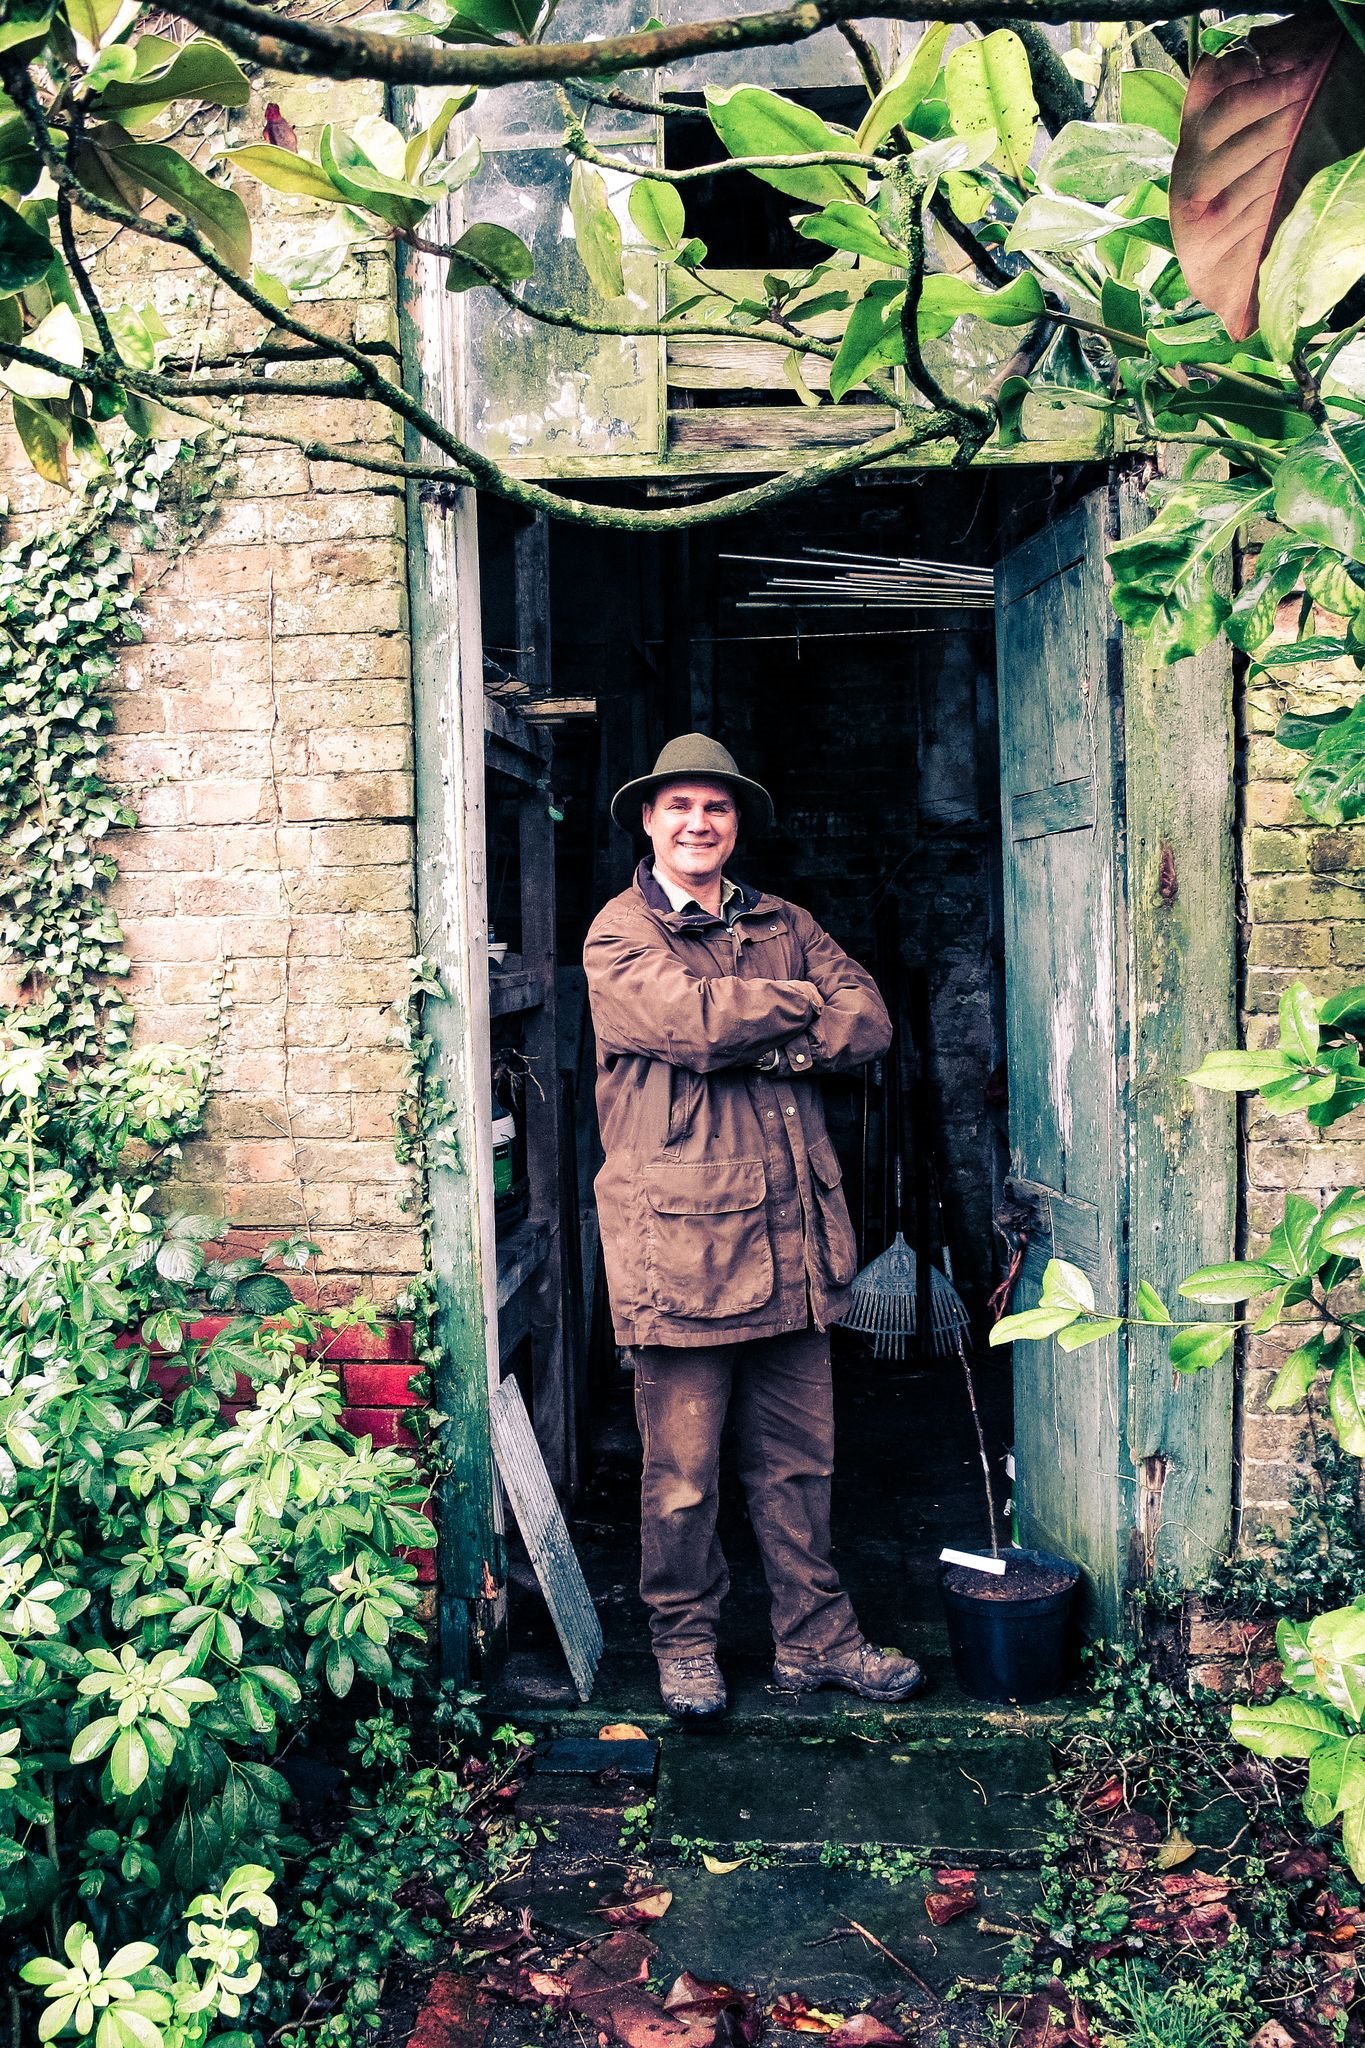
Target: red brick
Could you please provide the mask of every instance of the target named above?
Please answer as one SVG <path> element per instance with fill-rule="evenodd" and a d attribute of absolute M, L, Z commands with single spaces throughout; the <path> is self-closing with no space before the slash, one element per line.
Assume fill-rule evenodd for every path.
<path fill-rule="evenodd" d="M 369 1436 L 377 1447 L 397 1446 L 403 1448 L 414 1448 L 414 1440 L 410 1432 L 402 1424 L 397 1410 L 391 1408 L 349 1407 L 342 1408 L 341 1424 L 355 1436 Z"/>
<path fill-rule="evenodd" d="M 357 1363 L 342 1368 L 342 1382 L 347 1403 L 357 1409 L 386 1408 L 398 1410 L 421 1405 L 421 1397 L 413 1391 L 411 1383 L 422 1369 L 414 1364 L 375 1364 Z"/>

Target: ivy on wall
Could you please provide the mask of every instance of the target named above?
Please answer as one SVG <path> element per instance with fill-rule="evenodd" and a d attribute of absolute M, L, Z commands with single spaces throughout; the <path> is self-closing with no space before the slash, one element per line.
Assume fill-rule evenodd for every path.
<path fill-rule="evenodd" d="M 173 1143 L 197 1123 L 209 1060 L 156 1047 L 130 1049 L 132 1013 L 121 984 L 129 966 L 117 917 L 103 895 L 117 868 L 104 842 L 112 828 L 137 822 L 99 770 L 112 717 L 106 687 L 122 649 L 140 639 L 130 541 L 138 539 L 168 566 L 201 532 L 227 441 L 216 435 L 182 462 L 179 442 L 127 442 L 89 483 L 71 515 L 0 552 L 0 969 L 7 981 L 0 1004 L 0 1183 L 32 1165 L 35 1150 L 55 1164 L 110 1169 L 130 1137 L 154 1149 Z M 114 1099 L 126 1107 L 112 1128 L 109 1110 Z"/>

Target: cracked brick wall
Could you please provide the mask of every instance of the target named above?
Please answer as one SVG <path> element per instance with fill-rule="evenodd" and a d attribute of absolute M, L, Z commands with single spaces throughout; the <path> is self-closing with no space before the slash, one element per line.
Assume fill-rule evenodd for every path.
<path fill-rule="evenodd" d="M 394 1160 L 393 1127 L 405 1056 L 390 1040 L 414 939 L 412 731 L 402 492 L 340 462 L 309 461 L 300 450 L 252 437 L 253 424 L 342 444 L 375 444 L 388 453 L 398 438 L 388 414 L 357 403 L 251 399 L 240 406 L 238 434 L 200 540 L 170 566 L 154 554 L 137 560 L 144 644 L 127 649 L 110 693 L 115 722 L 103 765 L 140 820 L 110 841 L 121 871 L 112 895 L 126 934 L 139 1039 L 202 1043 L 213 978 L 226 966 L 232 999 L 202 1135 L 187 1145 L 169 1200 L 226 1220 L 236 1250 L 303 1228 L 320 1247 L 315 1269 L 298 1290 L 326 1304 L 362 1292 L 390 1304 L 422 1262 L 410 1172 Z M 133 303 L 152 302 L 170 329 L 172 361 L 224 362 L 252 347 L 266 327 L 180 252 L 120 234 L 101 256 L 103 280 Z M 397 354 L 396 290 L 392 254 L 376 244 L 333 277 L 304 312 L 327 330 Z M 307 147 L 323 121 L 383 111 L 376 88 L 275 78 L 239 114 L 204 116 L 204 156 L 224 142 L 260 139 L 266 99 L 277 101 Z M 0 487 L 9 499 L 8 541 L 44 526 L 68 501 L 35 478 L 11 435 L 0 446 Z M 243 184 L 261 265 L 314 228 L 326 209 Z"/>

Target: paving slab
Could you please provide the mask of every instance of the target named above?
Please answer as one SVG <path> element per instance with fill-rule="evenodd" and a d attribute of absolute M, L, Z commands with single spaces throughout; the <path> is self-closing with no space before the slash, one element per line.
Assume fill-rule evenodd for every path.
<path fill-rule="evenodd" d="M 655 1855 L 668 1855 L 677 1837 L 726 1844 L 757 1840 L 783 1850 L 875 1843 L 914 1849 L 944 1861 L 995 1865 L 1028 1863 L 1038 1856 L 1050 1766 L 1050 1747 L 1039 1733 L 962 1744 L 946 1737 L 893 1747 L 822 1735 L 780 1742 L 698 1730 L 663 1736 L 652 1847 Z"/>
<path fill-rule="evenodd" d="M 1002 1869 L 980 1872 L 974 1909 L 943 1928 L 932 1927 L 925 1912 L 923 1886 L 910 1881 L 894 1886 L 872 1876 L 806 1864 L 736 1871 L 717 1877 L 696 1867 L 657 1873 L 674 1893 L 670 1910 L 643 1930 L 660 1950 L 651 1978 L 665 1985 L 684 1968 L 706 1980 L 726 1982 L 766 1999 L 797 1991 L 808 2003 L 847 2014 L 878 1998 L 925 2002 L 909 1974 L 851 1928 L 856 1921 L 934 1989 L 942 1992 L 962 1978 L 977 1981 L 996 1977 L 1010 1937 L 997 1930 L 1028 1919 L 1037 1901 L 1037 1879 L 1031 1872 Z M 601 1884 L 578 1879 L 536 1886 L 528 1902 L 536 1922 L 570 1939 L 602 1933 Z"/>

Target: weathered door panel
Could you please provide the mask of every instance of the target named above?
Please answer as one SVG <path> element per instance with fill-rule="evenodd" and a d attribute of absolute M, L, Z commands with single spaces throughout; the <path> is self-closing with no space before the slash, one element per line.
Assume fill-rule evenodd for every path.
<path fill-rule="evenodd" d="M 1011 1158 L 1017 1191 L 1036 1211 L 1019 1300 L 1035 1301 L 1043 1267 L 1054 1250 L 1086 1270 L 1101 1304 L 1119 1299 L 1122 1197 L 1121 1064 L 1126 1057 L 1126 1023 L 1115 994 L 1121 946 L 1114 793 L 1116 742 L 1110 623 L 1102 580 L 1105 495 L 1099 492 L 1009 557 L 998 572 L 998 616 Z M 1069 1355 L 1053 1342 L 1015 1347 L 1015 1494 L 1023 1542 L 1072 1557 L 1084 1567 L 1099 1623 L 1114 1619 L 1121 1515 L 1124 1347 L 1121 1336 Z"/>
<path fill-rule="evenodd" d="M 1092 496 L 1004 560 L 997 581 L 1012 1191 L 1034 1214 L 1016 1307 L 1036 1303 L 1046 1260 L 1061 1256 L 1087 1273 L 1101 1309 L 1126 1310 L 1144 1277 L 1168 1298 L 1193 1265 L 1232 1255 L 1235 1170 L 1230 1106 L 1181 1080 L 1213 1045 L 1233 1043 L 1230 666 L 1225 650 L 1161 669 L 1122 635 L 1107 602 L 1104 562 L 1109 539 L 1140 527 L 1148 513 L 1136 482 Z M 1108 1631 L 1120 1620 L 1124 1592 L 1161 1567 L 1187 1583 L 1201 1574 L 1226 1537 L 1231 1501 L 1231 1368 L 1178 1381 L 1157 1333 L 1138 1329 L 1068 1354 L 1054 1342 L 1018 1344 L 1014 1351 L 1016 1494 L 1022 1541 L 1073 1557 L 1085 1568 L 1090 1626 Z"/>

